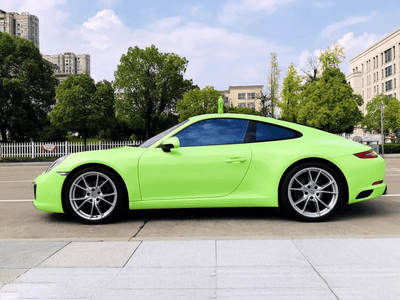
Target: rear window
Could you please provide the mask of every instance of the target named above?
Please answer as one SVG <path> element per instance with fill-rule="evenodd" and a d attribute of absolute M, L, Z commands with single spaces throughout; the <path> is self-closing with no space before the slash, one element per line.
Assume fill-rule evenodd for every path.
<path fill-rule="evenodd" d="M 250 142 L 257 142 L 272 141 L 288 139 L 296 138 L 302 136 L 302 134 L 294 130 L 287 128 L 279 126 L 266 123 L 251 121 L 249 124 L 249 126 L 245 142 L 249 143 Z"/>

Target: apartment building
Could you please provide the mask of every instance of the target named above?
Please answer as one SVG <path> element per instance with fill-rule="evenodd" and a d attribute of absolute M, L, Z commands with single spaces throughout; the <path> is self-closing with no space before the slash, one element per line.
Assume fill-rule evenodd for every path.
<path fill-rule="evenodd" d="M 87 54 L 77 55 L 71 52 L 65 52 L 67 53 L 52 55 L 44 55 L 43 58 L 58 67 L 55 71 L 55 75 L 61 82 L 66 79 L 68 75 L 73 74 L 77 74 L 77 75 L 81 74 L 86 73 L 90 76 L 90 55 Z"/>
<path fill-rule="evenodd" d="M 260 111 L 262 107 L 261 101 L 257 100 L 257 96 L 262 92 L 263 85 L 251 85 L 247 86 L 231 86 L 226 90 L 220 90 L 223 97 L 225 106 L 229 106 L 233 105 L 235 107 L 246 107 L 254 109 Z"/>
<path fill-rule="evenodd" d="M 7 33 L 13 37 L 17 36 L 28 40 L 33 42 L 39 48 L 39 19 L 34 15 L 32 15 L 27 12 L 22 12 L 21 15 L 17 13 L 13 12 L 6 12 L 0 9 L 0 31 Z"/>
<path fill-rule="evenodd" d="M 350 73 L 346 78 L 348 83 L 351 85 L 355 93 L 360 94 L 364 100 L 364 104 L 360 108 L 365 116 L 366 112 L 366 104 L 372 100 L 376 96 L 382 93 L 389 97 L 400 97 L 399 82 L 400 50 L 400 29 L 398 29 L 390 34 L 355 57 L 350 60 Z"/>

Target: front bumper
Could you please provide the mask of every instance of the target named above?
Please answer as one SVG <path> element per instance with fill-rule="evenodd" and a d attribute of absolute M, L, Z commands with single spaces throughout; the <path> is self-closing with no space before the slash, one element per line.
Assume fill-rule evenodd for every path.
<path fill-rule="evenodd" d="M 63 213 L 64 211 L 62 205 L 62 187 L 64 183 L 66 177 L 60 175 L 56 172 L 52 170 L 37 177 L 34 181 L 34 193 L 35 199 L 33 203 L 36 208 L 43 211 L 59 213 Z"/>

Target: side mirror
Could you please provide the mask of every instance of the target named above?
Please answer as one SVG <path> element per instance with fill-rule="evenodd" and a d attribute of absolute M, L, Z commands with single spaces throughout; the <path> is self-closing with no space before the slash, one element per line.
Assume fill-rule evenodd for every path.
<path fill-rule="evenodd" d="M 180 143 L 178 138 L 176 137 L 171 137 L 164 141 L 161 145 L 161 149 L 165 152 L 170 152 L 172 148 L 174 148 L 176 149 L 180 147 Z"/>

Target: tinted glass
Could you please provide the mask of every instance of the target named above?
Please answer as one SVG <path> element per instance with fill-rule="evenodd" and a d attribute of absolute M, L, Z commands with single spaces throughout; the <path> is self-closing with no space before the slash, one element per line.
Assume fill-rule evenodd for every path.
<path fill-rule="evenodd" d="M 294 138 L 298 136 L 298 133 L 289 129 L 268 124 L 264 123 L 257 122 L 256 135 L 256 142 L 265 141 L 279 140 L 284 139 Z"/>
<path fill-rule="evenodd" d="M 214 119 L 202 121 L 194 124 L 176 135 L 179 138 L 181 147 L 214 145 L 235 144 L 243 143 L 246 132 L 248 121 L 239 119 L 227 119 Z"/>
<path fill-rule="evenodd" d="M 184 124 L 190 120 L 186 120 L 180 123 L 153 137 L 149 139 L 139 146 L 139 148 L 147 148 L 149 147 L 158 141 L 165 136 L 170 133 Z"/>

